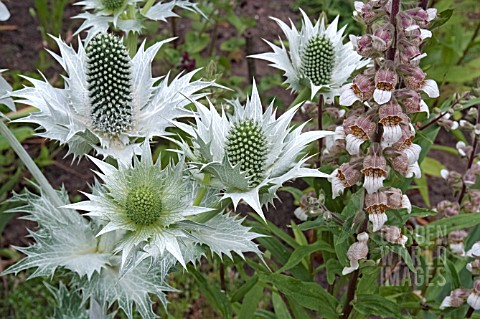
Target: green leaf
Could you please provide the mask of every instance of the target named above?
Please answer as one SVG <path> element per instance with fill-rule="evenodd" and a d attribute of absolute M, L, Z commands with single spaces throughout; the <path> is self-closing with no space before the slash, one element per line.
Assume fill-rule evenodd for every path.
<path fill-rule="evenodd" d="M 441 26 L 447 22 L 451 17 L 453 13 L 453 11 L 452 9 L 448 9 L 439 13 L 437 16 L 430 25 L 428 29 L 432 30 Z"/>
<path fill-rule="evenodd" d="M 232 303 L 240 301 L 245 295 L 247 293 L 255 286 L 258 281 L 258 276 L 254 275 L 250 280 L 245 283 L 238 289 L 235 292 L 231 297 L 230 299 Z"/>
<path fill-rule="evenodd" d="M 295 266 L 301 262 L 305 258 L 309 256 L 314 252 L 319 251 L 324 251 L 335 252 L 335 250 L 327 243 L 318 239 L 315 243 L 307 246 L 300 246 L 296 248 L 290 256 L 286 264 L 280 269 L 277 272 L 281 273 Z"/>
<path fill-rule="evenodd" d="M 377 294 L 372 295 L 362 294 L 356 295 L 356 299 L 353 304 L 355 310 L 363 314 L 368 317 L 375 316 L 380 316 L 384 318 L 398 318 L 396 319 L 405 318 L 400 314 L 401 312 L 399 307 L 396 303 Z"/>
<path fill-rule="evenodd" d="M 257 283 L 245 296 L 240 312 L 238 319 L 247 319 L 254 318 L 254 314 L 259 302 L 263 295 L 263 286 Z"/>
<path fill-rule="evenodd" d="M 272 292 L 272 300 L 273 306 L 277 319 L 292 319 L 292 318 L 289 311 L 287 306 L 279 294 L 275 292 Z"/>
<path fill-rule="evenodd" d="M 442 218 L 433 222 L 432 222 L 427 225 L 418 227 L 416 233 L 419 235 L 425 234 L 428 240 L 432 240 L 436 238 L 445 236 L 452 231 L 465 228 L 470 228 L 480 224 L 480 214 L 463 214 L 459 215 L 446 218 Z"/>
<path fill-rule="evenodd" d="M 245 40 L 244 38 L 234 37 L 223 42 L 220 47 L 221 50 L 224 51 L 230 52 L 233 51 L 240 49 L 245 45 Z"/>
<path fill-rule="evenodd" d="M 338 318 L 338 314 L 336 311 L 338 300 L 324 290 L 318 283 L 312 282 L 304 282 L 288 276 L 277 274 L 271 274 L 269 275 L 263 275 L 266 281 L 270 282 L 284 294 L 292 298 L 302 306 L 309 309 L 321 312 L 322 316 L 325 318 Z"/>
<path fill-rule="evenodd" d="M 22 142 L 28 138 L 32 137 L 35 133 L 33 128 L 26 126 L 22 126 L 15 128 L 11 129 L 12 132 L 15 136 L 19 142 Z M 10 148 L 10 146 L 3 136 L 0 135 L 0 151 L 4 151 Z"/>
<path fill-rule="evenodd" d="M 219 288 L 212 284 L 207 282 L 204 276 L 199 271 L 192 267 L 189 267 L 189 271 L 194 277 L 198 284 L 198 287 L 202 293 L 207 299 L 209 303 L 222 317 L 227 319 L 232 318 L 232 309 L 231 304 L 226 296 Z"/>
<path fill-rule="evenodd" d="M 205 49 L 210 42 L 210 38 L 209 35 L 205 34 L 199 34 L 195 32 L 187 32 L 185 40 L 185 51 L 190 53 L 189 54 L 201 53 L 200 52 L 204 49 Z"/>
<path fill-rule="evenodd" d="M 415 182 L 422 198 L 425 203 L 427 207 L 431 207 L 431 204 L 429 196 L 428 183 L 425 174 L 421 174 L 423 175 L 419 178 L 415 179 Z"/>
<path fill-rule="evenodd" d="M 407 248 L 400 246 L 402 245 L 387 245 L 384 247 L 386 247 L 392 252 L 398 255 L 402 258 L 409 269 L 414 273 L 416 273 L 416 269 L 414 265 L 410 255 L 406 249 Z"/>
<path fill-rule="evenodd" d="M 441 177 L 440 171 L 446 167 L 437 160 L 429 157 L 425 157 L 420 166 L 423 173 L 424 173 L 428 175 L 437 177 Z"/>

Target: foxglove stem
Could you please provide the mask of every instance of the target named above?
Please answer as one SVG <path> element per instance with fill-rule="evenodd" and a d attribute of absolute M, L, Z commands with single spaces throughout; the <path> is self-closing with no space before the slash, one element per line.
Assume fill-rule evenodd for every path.
<path fill-rule="evenodd" d="M 390 15 L 390 22 L 394 27 L 394 35 L 393 39 L 394 41 L 392 45 L 387 54 L 387 58 L 393 61 L 395 57 L 395 53 L 397 46 L 397 28 L 396 17 L 400 9 L 400 6 L 401 0 L 393 0 Z"/>
<path fill-rule="evenodd" d="M 35 179 L 44 194 L 49 197 L 52 202 L 56 207 L 60 207 L 64 205 L 53 188 L 43 174 L 35 163 L 3 121 L 0 120 L 0 133 L 6 140 L 30 172 Z"/>
<path fill-rule="evenodd" d="M 317 116 L 318 124 L 318 130 L 323 130 L 323 122 L 322 124 L 323 118 L 323 114 L 324 102 L 324 98 L 322 94 L 320 94 L 319 101 L 317 108 L 317 112 L 318 112 Z M 317 163 L 316 167 L 320 169 L 321 163 L 321 159 L 323 144 L 323 139 L 319 139 L 318 142 L 318 152 Z"/>
<path fill-rule="evenodd" d="M 478 143 L 478 135 L 474 133 L 474 139 L 472 145 L 472 150 L 469 159 L 468 165 L 466 170 L 468 171 L 472 166 L 473 165 L 473 161 L 475 157 Z M 466 186 L 465 182 L 463 182 L 462 189 L 459 197 L 458 202 L 461 205 L 463 199 L 466 192 Z M 479 125 L 480 123 L 480 104 L 478 105 L 477 106 L 477 125 Z"/>

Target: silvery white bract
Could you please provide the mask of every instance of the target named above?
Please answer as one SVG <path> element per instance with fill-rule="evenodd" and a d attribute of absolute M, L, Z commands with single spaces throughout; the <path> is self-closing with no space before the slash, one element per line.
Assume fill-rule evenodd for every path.
<path fill-rule="evenodd" d="M 63 268 L 71 271 L 82 277 L 91 278 L 93 274 L 110 265 L 111 252 L 99 250 L 99 242 L 95 235 L 95 226 L 75 211 L 67 208 L 58 208 L 45 196 L 40 196 L 27 192 L 28 193 L 13 196 L 12 201 L 26 203 L 26 205 L 9 210 L 10 213 L 28 213 L 29 215 L 22 218 L 34 221 L 38 224 L 38 230 L 34 232 L 29 232 L 35 243 L 28 247 L 14 247 L 27 256 L 6 270 L 3 274 L 17 273 L 30 268 L 37 268 L 28 278 L 43 276 L 49 277 L 53 275 L 58 268 Z M 58 194 L 64 204 L 68 204 L 68 194 L 63 190 Z"/>
<path fill-rule="evenodd" d="M 144 23 L 146 19 L 157 21 L 166 21 L 170 17 L 178 17 L 178 15 L 172 11 L 176 7 L 198 12 L 202 14 L 198 7 L 198 4 L 187 1 L 178 1 L 178 0 L 162 3 L 161 1 L 152 6 L 146 13 L 139 7 L 139 3 L 147 2 L 143 0 L 83 0 L 74 4 L 84 6 L 83 10 L 90 10 L 94 13 L 88 12 L 82 13 L 74 17 L 85 20 L 76 32 L 75 35 L 87 30 L 87 36 L 84 42 L 88 43 L 96 34 L 106 32 L 111 25 L 127 34 L 130 32 L 139 33 L 144 27 Z M 129 7 L 133 7 L 135 12 L 135 18 L 127 18 L 124 13 Z"/>
<path fill-rule="evenodd" d="M 241 226 L 241 220 L 221 215 L 215 217 L 204 223 L 197 223 L 192 220 L 192 216 L 213 210 L 205 207 L 192 206 L 196 192 L 192 192 L 191 182 L 183 177 L 185 169 L 182 159 L 177 165 L 171 164 L 162 169 L 158 160 L 154 165 L 150 151 L 147 146 L 142 148 L 142 156 L 140 160 L 135 157 L 133 166 L 118 169 L 97 159 L 92 159 L 101 171 L 99 175 L 104 183 L 96 188 L 94 194 L 87 194 L 89 200 L 67 206 L 67 207 L 88 211 L 88 216 L 101 220 L 105 224 L 96 236 L 112 233 L 122 234 L 114 252 L 122 254 L 121 273 L 125 273 L 145 259 L 152 257 L 159 262 L 171 255 L 185 267 L 188 262 L 196 260 L 204 254 L 200 245 L 206 245 L 212 252 L 220 255 L 225 254 L 231 257 L 231 252 L 237 252 L 241 257 L 243 252 L 249 251 L 261 254 L 257 247 L 251 240 L 261 235 L 248 232 L 249 228 Z"/>
<path fill-rule="evenodd" d="M 96 36 L 86 48 L 80 42 L 78 52 L 59 39 L 55 39 L 60 49 L 60 55 L 50 53 L 67 72 L 64 89 L 55 88 L 46 81 L 26 78 L 34 85 L 12 93 L 22 102 L 37 107 L 39 111 L 17 121 L 28 122 L 38 123 L 44 130 L 40 136 L 58 141 L 62 144 L 68 144 L 70 153 L 79 158 L 94 148 L 98 154 L 114 158 L 125 164 L 131 162 L 132 155 L 140 153 L 138 138 L 150 139 L 155 136 L 167 136 L 166 128 L 175 124 L 175 119 L 192 115 L 184 107 L 205 95 L 197 92 L 209 86 L 210 82 L 196 81 L 190 82 L 196 71 L 178 76 L 169 82 L 169 75 L 165 76 L 158 85 L 154 85 L 160 78 L 153 78 L 151 72 L 151 63 L 161 46 L 172 39 L 159 42 L 145 50 L 144 42 L 131 61 L 120 38 L 107 34 L 101 34 Z"/>
<path fill-rule="evenodd" d="M 266 60 L 272 62 L 272 66 L 285 72 L 286 82 L 292 90 L 299 91 L 306 87 L 311 89 L 311 99 L 320 91 L 325 97 L 327 102 L 331 102 L 334 97 L 340 95 L 340 88 L 349 78 L 354 71 L 367 65 L 370 61 L 364 59 L 354 51 L 353 46 L 350 42 L 343 44 L 345 26 L 337 31 L 338 21 L 338 15 L 331 24 L 326 27 L 324 20 L 318 21 L 313 25 L 305 12 L 301 10 L 303 17 L 302 27 L 299 32 L 291 20 L 290 27 L 282 21 L 276 18 L 272 18 L 280 26 L 288 41 L 288 50 L 282 42 L 280 47 L 266 40 L 273 52 L 257 54 L 250 57 Z"/>
<path fill-rule="evenodd" d="M 251 98 L 247 100 L 246 105 L 242 106 L 238 100 L 231 102 L 235 113 L 231 116 L 227 116 L 224 112 L 220 115 L 210 103 L 210 109 L 196 102 L 198 114 L 196 118 L 196 127 L 185 125 L 179 126 L 193 137 L 193 153 L 188 145 L 182 144 L 183 152 L 193 161 L 193 165 L 208 176 L 212 176 L 211 186 L 223 190 L 223 198 L 231 198 L 235 208 L 240 200 L 244 200 L 263 218 L 262 205 L 272 201 L 278 188 L 286 181 L 300 177 L 325 177 L 329 176 L 314 169 L 310 169 L 302 167 L 308 158 L 300 155 L 308 143 L 334 133 L 326 131 L 311 131 L 302 133 L 305 123 L 294 129 L 288 127 L 299 105 L 292 108 L 277 119 L 272 103 L 264 113 L 261 102 L 254 82 Z"/>
<path fill-rule="evenodd" d="M 0 0 L 0 21 L 5 21 L 9 19 L 10 17 L 10 13 L 8 9 L 5 4 L 3 4 Z"/>
<path fill-rule="evenodd" d="M 9 96 L 12 90 L 12 88 L 8 83 L 1 75 L 2 71 L 3 72 L 7 70 L 0 69 L 0 105 L 6 105 L 10 110 L 15 111 L 15 106 L 13 101 Z M 0 116 L 4 116 L 1 111 Z"/>

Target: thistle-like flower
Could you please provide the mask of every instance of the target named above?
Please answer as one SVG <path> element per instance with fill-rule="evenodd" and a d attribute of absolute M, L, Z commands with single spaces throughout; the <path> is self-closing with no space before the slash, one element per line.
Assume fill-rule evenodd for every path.
<path fill-rule="evenodd" d="M 5 21 L 9 19 L 10 17 L 10 13 L 8 9 L 5 4 L 3 4 L 0 0 L 0 21 Z"/>
<path fill-rule="evenodd" d="M 173 10 L 176 6 L 187 10 L 199 12 L 203 15 L 199 9 L 198 4 L 185 0 L 177 1 L 177 0 L 164 3 L 158 2 L 146 11 L 138 6 L 138 2 L 144 2 L 141 0 L 83 0 L 74 4 L 84 6 L 83 10 L 90 10 L 94 13 L 88 11 L 73 17 L 85 20 L 76 32 L 75 36 L 83 31 L 87 31 L 87 35 L 85 42 L 87 43 L 99 33 L 107 32 L 111 25 L 127 34 L 130 32 L 139 33 L 144 27 L 145 20 L 164 21 L 170 17 L 179 17 Z M 133 8 L 135 13 L 133 16 L 124 15 L 128 8 Z"/>
<path fill-rule="evenodd" d="M 337 31 L 338 23 L 338 15 L 327 28 L 324 20 L 318 21 L 313 25 L 305 12 L 301 11 L 303 16 L 302 29 L 298 31 L 292 21 L 290 27 L 282 21 L 276 18 L 271 18 L 276 21 L 286 36 L 288 43 L 288 51 L 283 43 L 280 47 L 266 40 L 273 52 L 257 54 L 250 57 L 266 60 L 272 62 L 272 66 L 283 71 L 286 78 L 285 83 L 294 91 L 299 91 L 306 87 L 310 89 L 312 98 L 320 91 L 329 103 L 336 96 L 340 95 L 340 88 L 348 79 L 355 70 L 364 67 L 369 63 L 369 59 L 364 59 L 354 51 L 351 42 L 343 43 L 343 33 L 346 26 Z"/>
<path fill-rule="evenodd" d="M 198 251 L 198 257 L 204 254 L 194 246 L 204 244 L 210 247 L 211 251 L 220 255 L 224 253 L 231 257 L 230 250 L 241 255 L 243 251 L 252 251 L 261 254 L 251 240 L 258 235 L 248 232 L 248 228 L 241 226 L 239 221 L 223 215 L 219 215 L 204 224 L 192 223 L 189 217 L 212 210 L 204 207 L 193 206 L 194 196 L 191 185 L 192 181 L 186 180 L 183 176 L 185 169 L 183 159 L 176 165 L 171 164 L 162 169 L 158 160 L 154 165 L 149 147 L 145 146 L 142 150 L 142 156 L 139 161 L 135 156 L 133 166 L 116 168 L 95 158 L 91 158 L 101 171 L 97 174 L 103 179 L 103 185 L 97 186 L 93 194 L 87 194 L 89 200 L 69 205 L 66 207 L 87 211 L 87 215 L 100 220 L 105 224 L 97 236 L 112 232 L 123 233 L 120 243 L 116 246 L 114 251 L 122 255 L 121 269 L 131 266 L 132 262 L 137 263 L 147 258 L 161 259 L 170 254 L 184 266 L 194 258 L 185 255 L 186 251 Z M 242 232 L 242 237 L 233 239 L 232 234 Z M 223 236 L 229 236 L 228 240 L 217 242 Z"/>
<path fill-rule="evenodd" d="M 64 89 L 56 89 L 46 82 L 28 78 L 34 86 L 15 91 L 12 95 L 19 98 L 22 102 L 37 107 L 40 111 L 18 121 L 38 123 L 45 131 L 38 135 L 68 144 L 70 153 L 77 157 L 84 155 L 93 147 L 100 155 L 113 157 L 123 163 L 129 163 L 133 155 L 140 153 L 138 138 L 150 139 L 155 136 L 165 136 L 167 127 L 174 125 L 175 119 L 192 115 L 183 107 L 205 95 L 197 92 L 212 83 L 200 81 L 190 82 L 196 71 L 177 77 L 168 84 L 168 74 L 158 85 L 154 85 L 158 78 L 152 78 L 150 65 L 154 57 L 162 45 L 172 39 L 159 42 L 145 50 L 143 43 L 134 58 L 130 59 L 121 39 L 109 34 L 98 34 L 85 49 L 80 41 L 77 52 L 59 39 L 55 39 L 59 46 L 61 55 L 51 53 L 67 72 Z"/>
<path fill-rule="evenodd" d="M 302 167 L 308 158 L 299 155 L 308 143 L 335 133 L 328 131 L 312 131 L 301 133 L 305 123 L 294 129 L 290 129 L 289 125 L 299 105 L 292 108 L 277 119 L 272 104 L 263 112 L 259 94 L 254 83 L 251 96 L 243 107 L 238 100 L 230 102 L 234 110 L 233 116 L 227 116 L 223 111 L 220 116 L 212 104 L 209 109 L 196 102 L 198 113 L 196 120 L 196 127 L 181 125 L 180 127 L 193 137 L 193 153 L 188 145 L 182 144 L 183 152 L 196 163 L 201 172 L 213 177 L 212 185 L 223 190 L 223 198 L 231 198 L 235 207 L 242 199 L 254 209 L 259 215 L 263 217 L 261 206 L 266 203 L 272 201 L 278 188 L 286 181 L 300 177 L 326 177 L 330 176 L 317 170 Z"/>

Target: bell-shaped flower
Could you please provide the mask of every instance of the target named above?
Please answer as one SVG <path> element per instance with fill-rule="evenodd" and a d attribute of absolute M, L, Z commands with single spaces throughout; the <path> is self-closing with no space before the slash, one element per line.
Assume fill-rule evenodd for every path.
<path fill-rule="evenodd" d="M 364 142 L 369 140 L 375 132 L 377 125 L 370 117 L 361 115 L 357 117 L 351 116 L 346 119 L 343 124 L 344 129 L 346 144 L 346 149 L 350 155 L 358 155 L 360 152 L 360 147 Z"/>
<path fill-rule="evenodd" d="M 383 131 L 381 143 L 382 147 L 388 147 L 394 144 L 401 138 L 402 134 L 401 125 L 407 125 L 411 123 L 408 117 L 403 117 L 403 112 L 401 106 L 393 100 L 391 101 L 381 106 L 380 107 L 378 112 L 379 118 L 379 122 L 383 127 Z"/>
<path fill-rule="evenodd" d="M 373 95 L 375 87 L 374 81 L 373 77 L 365 74 L 357 74 L 354 78 L 351 84 L 347 84 L 343 86 L 341 90 L 340 101 L 340 105 L 350 106 L 356 101 L 364 102 L 370 99 Z"/>
<path fill-rule="evenodd" d="M 390 101 L 392 96 L 392 94 L 395 89 L 398 82 L 398 77 L 394 69 L 392 64 L 386 64 L 378 70 L 375 76 L 375 88 L 373 96 L 375 102 L 381 105 Z"/>
<path fill-rule="evenodd" d="M 93 147 L 98 154 L 111 157 L 125 164 L 129 163 L 133 155 L 140 153 L 138 138 L 149 139 L 155 136 L 165 136 L 171 134 L 166 132 L 166 128 L 174 125 L 176 119 L 193 115 L 184 107 L 205 95 L 199 92 L 212 83 L 191 80 L 196 71 L 175 78 L 169 83 L 168 74 L 156 85 L 158 78 L 153 78 L 151 72 L 151 62 L 162 45 L 172 39 L 159 42 L 145 50 L 143 43 L 134 58 L 130 58 L 120 38 L 109 34 L 98 34 L 86 48 L 79 42 L 78 52 L 59 39 L 55 39 L 60 49 L 60 55 L 50 53 L 67 72 L 64 89 L 55 88 L 46 81 L 27 78 L 34 85 L 12 93 L 20 102 L 37 107 L 39 111 L 19 120 L 21 122 L 34 122 L 44 129 L 40 136 L 58 141 L 69 146 L 69 152 L 78 157 L 85 156 Z"/>
<path fill-rule="evenodd" d="M 368 246 L 368 242 L 369 236 L 365 231 L 357 235 L 357 242 L 353 243 L 349 248 L 347 252 L 347 256 L 350 262 L 350 267 L 345 267 L 342 271 L 342 275 L 348 274 L 358 269 L 359 265 L 358 261 L 362 259 L 366 259 L 369 251 Z"/>
<path fill-rule="evenodd" d="M 388 242 L 395 244 L 402 245 L 400 246 L 405 247 L 405 243 L 406 243 L 408 239 L 405 235 L 401 234 L 401 230 L 399 227 L 393 226 L 383 226 L 381 229 L 382 234 L 384 239 Z"/>
<path fill-rule="evenodd" d="M 365 210 L 367 211 L 369 219 L 372 223 L 373 227 L 373 232 L 380 230 L 388 219 L 388 218 L 385 212 L 391 207 L 388 204 L 388 200 L 387 196 L 384 192 L 380 191 L 374 193 L 365 195 Z"/>
<path fill-rule="evenodd" d="M 266 60 L 272 62 L 272 66 L 283 71 L 286 78 L 285 82 L 293 91 L 299 91 L 306 87 L 311 89 L 311 99 L 320 91 L 325 97 L 327 102 L 331 102 L 335 96 L 340 95 L 340 88 L 349 78 L 354 71 L 367 65 L 370 61 L 364 59 L 354 51 L 351 42 L 343 43 L 345 26 L 337 31 L 338 23 L 338 17 L 327 27 L 323 19 L 313 24 L 305 13 L 301 11 L 303 18 L 302 28 L 299 32 L 292 21 L 290 27 L 281 20 L 274 18 L 286 36 L 288 44 L 288 49 L 282 42 L 281 47 L 267 41 L 273 52 L 257 54 L 250 57 Z"/>
<path fill-rule="evenodd" d="M 451 291 L 450 295 L 445 297 L 442 302 L 439 308 L 442 310 L 450 307 L 457 308 L 463 305 L 465 301 L 471 292 L 467 289 L 459 288 L 452 291 Z"/>
<path fill-rule="evenodd" d="M 311 131 L 302 133 L 305 123 L 294 129 L 288 127 L 299 105 L 292 108 L 277 118 L 272 103 L 264 113 L 257 89 L 254 83 L 251 96 L 243 107 L 238 101 L 232 101 L 233 115 L 227 116 L 222 109 L 221 116 L 211 103 L 209 109 L 199 103 L 196 103 L 198 114 L 195 127 L 184 125 L 178 126 L 193 137 L 193 153 L 188 145 L 183 145 L 183 152 L 191 158 L 201 172 L 213 178 L 211 182 L 213 186 L 223 190 L 223 198 L 230 198 L 235 206 L 242 200 L 251 206 L 263 218 L 262 205 L 273 200 L 278 189 L 286 181 L 300 177 L 329 177 L 329 175 L 313 169 L 303 167 L 308 158 L 301 155 L 307 144 L 313 141 L 336 133 L 329 131 Z"/>
<path fill-rule="evenodd" d="M 378 154 L 374 153 L 371 155 L 366 156 L 363 162 L 363 169 L 360 171 L 365 175 L 364 182 L 364 187 L 367 191 L 370 194 L 374 193 L 383 186 L 383 182 L 387 177 L 387 163 L 385 157 Z"/>
<path fill-rule="evenodd" d="M 164 2 L 159 2 L 147 9 L 139 7 L 139 3 L 145 1 L 139 0 L 85 0 L 74 3 L 83 7 L 84 12 L 74 17 L 75 18 L 85 20 L 75 33 L 76 36 L 83 31 L 87 31 L 86 44 L 98 34 L 107 32 L 111 26 L 122 31 L 127 35 L 129 32 L 138 33 L 145 27 L 145 20 L 163 21 L 166 22 L 166 19 L 172 17 L 179 17 L 173 10 L 177 7 L 184 9 L 201 13 L 203 15 L 199 9 L 197 4 L 187 0 Z M 134 10 L 134 14 L 126 15 L 126 10 Z"/>
<path fill-rule="evenodd" d="M 448 234 L 448 241 L 449 247 L 452 253 L 461 256 L 465 256 L 465 253 L 464 240 L 468 235 L 467 231 L 461 230 L 454 230 Z"/>
<path fill-rule="evenodd" d="M 334 170 L 328 179 L 332 185 L 332 198 L 335 198 L 341 195 L 344 191 L 344 189 L 352 186 L 359 182 L 362 176 L 362 175 L 357 166 L 358 165 L 353 165 L 349 163 L 343 163 L 339 168 Z"/>
<path fill-rule="evenodd" d="M 410 89 L 416 91 L 422 91 L 426 93 L 430 98 L 437 98 L 439 95 L 439 91 L 437 83 L 433 80 L 429 79 L 426 80 L 426 75 L 421 68 L 417 66 L 401 65 L 399 68 L 400 73 L 407 89 Z"/>
<path fill-rule="evenodd" d="M 467 303 L 475 310 L 480 310 L 480 280 L 475 280 L 473 284 L 473 288 L 470 294 L 467 299 Z"/>

